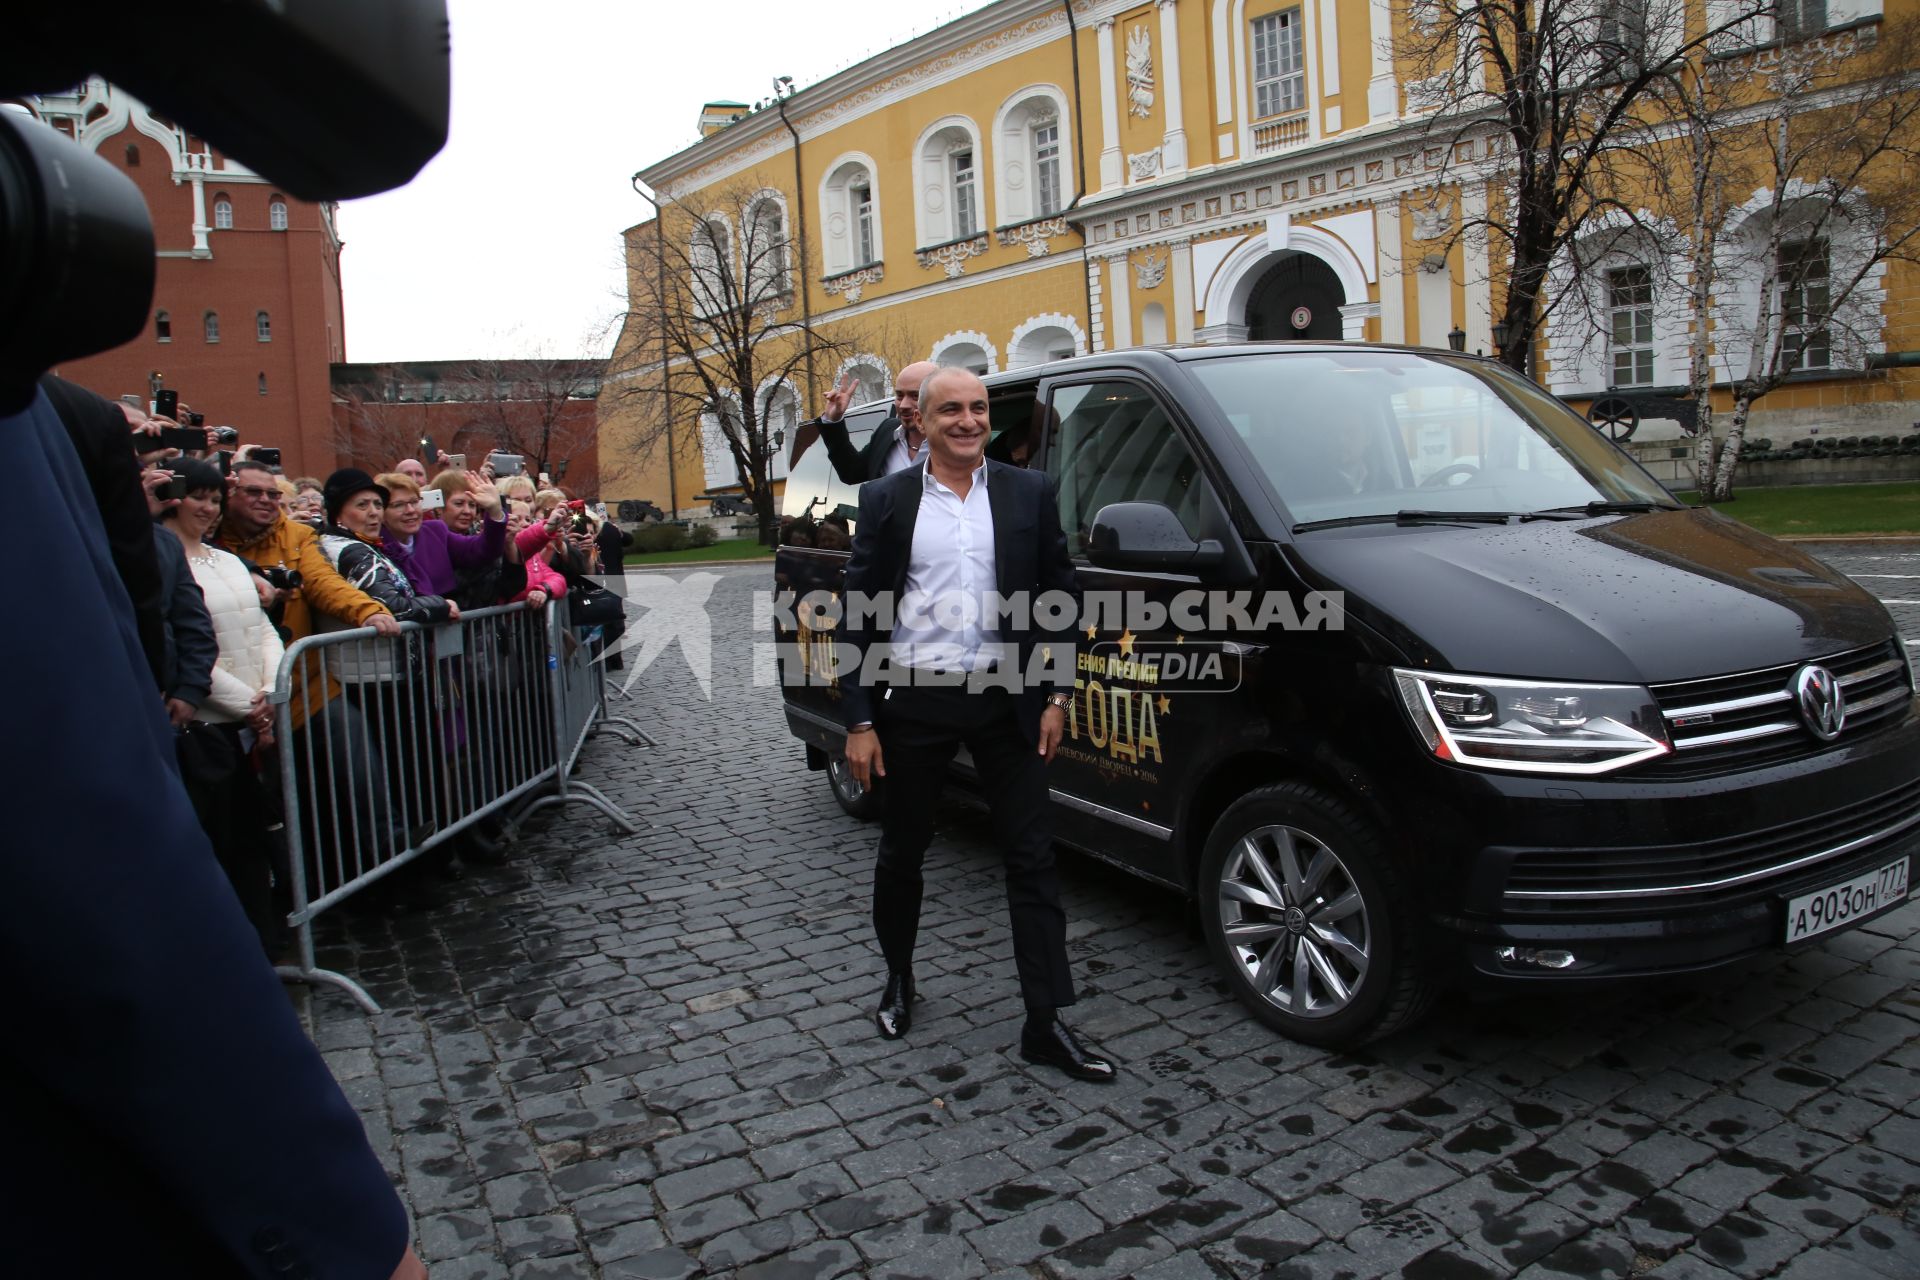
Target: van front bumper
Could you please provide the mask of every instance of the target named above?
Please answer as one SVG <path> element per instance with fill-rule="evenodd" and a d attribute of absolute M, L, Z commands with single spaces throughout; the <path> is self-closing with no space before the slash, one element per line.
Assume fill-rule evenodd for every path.
<path fill-rule="evenodd" d="M 1594 982 L 1701 971 L 1787 948 L 1815 945 L 1910 902 L 1920 841 L 1920 718 L 1909 715 L 1901 723 L 1819 756 L 1721 777 L 1669 782 L 1623 779 L 1550 781 L 1441 768 L 1430 803 L 1449 816 L 1427 832 L 1425 898 L 1435 958 L 1460 984 L 1474 989 L 1528 987 L 1547 982 Z M 1839 926 L 1790 943 L 1787 906 L 1795 899 L 1857 880 L 1900 863 L 1884 883 L 1910 886 L 1904 895 L 1856 896 L 1854 912 Z"/>

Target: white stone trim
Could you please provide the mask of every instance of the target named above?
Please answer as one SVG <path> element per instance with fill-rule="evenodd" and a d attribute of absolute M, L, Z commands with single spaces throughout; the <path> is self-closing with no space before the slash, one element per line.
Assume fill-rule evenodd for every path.
<path fill-rule="evenodd" d="M 914 185 L 913 189 L 917 248 L 938 245 L 961 238 L 953 222 L 953 184 L 946 162 L 953 149 L 943 148 L 935 158 L 927 153 L 938 135 L 953 129 L 966 134 L 974 157 L 975 197 L 978 204 L 975 235 L 983 235 L 992 229 L 993 223 L 987 199 L 990 188 L 984 170 L 988 157 L 977 125 L 970 116 L 955 113 L 938 118 L 921 130 L 911 150 Z"/>
<path fill-rule="evenodd" d="M 941 363 L 941 354 L 955 346 L 972 345 L 983 351 L 987 357 L 988 373 L 998 373 L 1001 369 L 999 351 L 986 335 L 977 331 L 953 331 L 934 342 L 928 359 L 935 364 Z"/>
<path fill-rule="evenodd" d="M 1087 336 L 1079 321 L 1075 317 L 1062 313 L 1045 313 L 1029 317 L 1013 330 L 1007 346 L 1009 370 L 1026 367 L 1036 362 L 1024 358 L 1021 351 L 1022 341 L 1035 332 L 1045 329 L 1060 329 L 1071 334 L 1074 344 L 1073 354 L 1078 357 L 1089 353 L 1089 345 Z"/>
<path fill-rule="evenodd" d="M 1246 237 L 1221 263 L 1212 276 L 1203 307 L 1207 329 L 1222 333 L 1227 326 L 1245 326 L 1245 311 L 1255 284 L 1276 255 L 1295 250 L 1317 258 L 1332 268 L 1343 289 L 1345 304 L 1369 302 L 1368 275 L 1364 266 L 1343 239 L 1320 228 L 1294 224 L 1284 212 L 1269 219 L 1266 235 Z"/>
<path fill-rule="evenodd" d="M 880 398 L 886 398 L 892 387 L 893 372 L 885 359 L 874 353 L 862 352 L 843 359 L 833 375 L 830 386 L 837 386 L 849 372 L 859 369 L 875 371 L 878 375 L 877 381 L 886 389 Z"/>
<path fill-rule="evenodd" d="M 1058 160 L 1063 209 L 1071 199 L 1070 193 L 1076 190 L 1073 121 L 1067 96 L 1059 87 L 1050 83 L 1033 83 L 1007 96 L 994 116 L 992 129 L 993 187 L 999 222 L 1010 225 L 1059 214 L 1043 215 L 1035 206 L 1039 189 L 1032 171 L 1031 125 L 1024 119 L 1014 125 L 1009 119 L 1021 108 L 1042 99 L 1054 107 L 1058 138 Z"/>

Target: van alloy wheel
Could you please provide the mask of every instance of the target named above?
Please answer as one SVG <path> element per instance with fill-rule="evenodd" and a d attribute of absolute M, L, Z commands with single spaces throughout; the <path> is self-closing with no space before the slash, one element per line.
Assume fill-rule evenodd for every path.
<path fill-rule="evenodd" d="M 1229 951 L 1259 996 L 1298 1017 L 1322 1018 L 1347 1008 L 1366 979 L 1371 962 L 1372 929 L 1366 903 L 1348 868 L 1334 851 L 1311 834 L 1289 826 L 1267 826 L 1248 833 L 1236 845 L 1219 881 L 1218 909 Z"/>
<path fill-rule="evenodd" d="M 1264 1023 L 1295 1041 L 1347 1049 L 1386 1035 L 1418 1019 L 1430 1002 L 1433 987 L 1420 960 L 1420 926 L 1405 879 L 1378 824 L 1343 797 L 1304 782 L 1284 782 L 1257 788 L 1230 805 L 1214 824 L 1201 855 L 1196 888 L 1209 949 L 1236 996 Z"/>

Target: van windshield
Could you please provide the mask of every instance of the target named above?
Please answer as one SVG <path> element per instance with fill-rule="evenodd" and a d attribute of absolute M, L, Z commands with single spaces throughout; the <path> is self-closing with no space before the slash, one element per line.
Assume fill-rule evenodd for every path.
<path fill-rule="evenodd" d="M 1658 482 L 1620 453 L 1565 405 L 1529 381 L 1491 363 L 1396 351 L 1355 350 L 1286 352 L 1193 360 L 1187 367 L 1246 445 L 1297 526 L 1370 517 L 1388 518 L 1405 511 L 1490 513 L 1583 512 L 1592 504 L 1678 506 Z"/>

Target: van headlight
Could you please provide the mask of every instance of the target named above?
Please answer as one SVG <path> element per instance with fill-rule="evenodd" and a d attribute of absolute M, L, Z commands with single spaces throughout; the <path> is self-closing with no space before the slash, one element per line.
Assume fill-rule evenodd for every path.
<path fill-rule="evenodd" d="M 1436 757 L 1455 763 L 1496 770 L 1579 775 L 1604 774 L 1672 751 L 1660 710 L 1646 687 L 1531 681 L 1394 669 L 1397 688 L 1418 733 Z"/>

